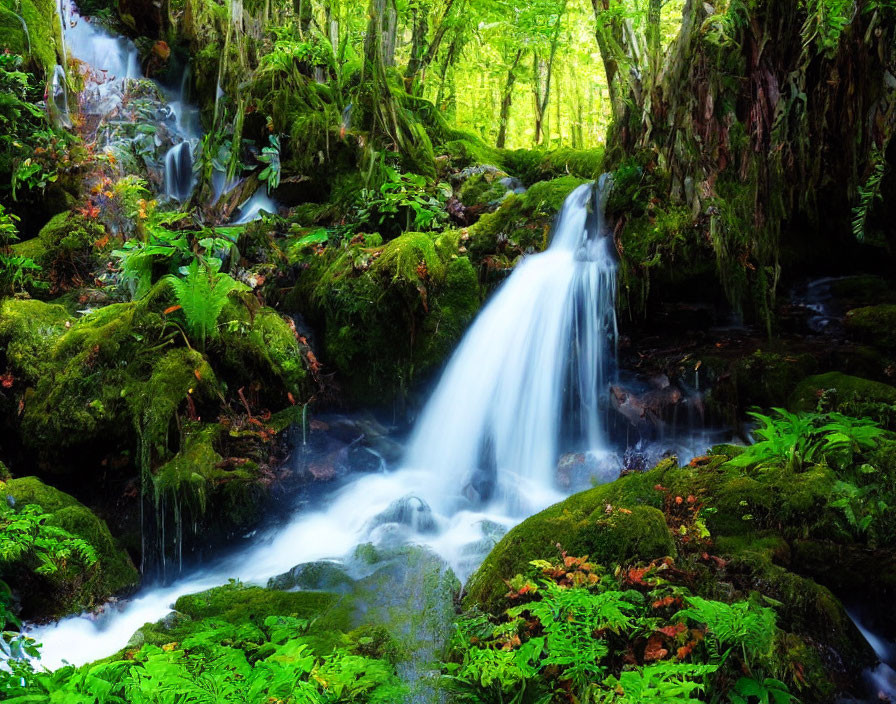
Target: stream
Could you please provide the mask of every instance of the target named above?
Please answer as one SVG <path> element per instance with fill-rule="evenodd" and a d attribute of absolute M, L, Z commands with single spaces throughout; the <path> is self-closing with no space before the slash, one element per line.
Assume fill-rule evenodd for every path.
<path fill-rule="evenodd" d="M 611 233 L 603 218 L 603 204 L 611 184 L 605 176 L 596 184 L 582 185 L 570 194 L 557 218 L 549 249 L 526 257 L 487 302 L 451 358 L 409 438 L 402 461 L 377 473 L 356 472 L 312 509 L 298 510 L 283 524 L 252 537 L 250 545 L 162 585 L 145 585 L 133 598 L 108 604 L 101 612 L 69 618 L 28 631 L 42 646 L 42 665 L 53 669 L 67 662 L 78 665 L 113 654 L 145 623 L 164 617 L 178 596 L 199 591 L 236 579 L 260 585 L 302 563 L 324 560 L 348 562 L 356 547 L 369 542 L 379 546 L 424 545 L 442 558 L 462 581 L 466 579 L 505 532 L 526 517 L 587 486 L 618 478 L 631 443 L 610 438 L 608 388 L 617 380 L 615 296 L 617 263 Z M 89 66 L 92 79 L 78 101 L 97 117 L 97 133 L 115 137 L 115 118 L 131 80 L 139 76 L 136 50 L 131 42 L 110 35 L 67 6 L 64 32 L 69 52 Z M 191 164 L 199 139 L 198 115 L 186 99 L 188 80 L 175 90 L 158 86 L 169 102 L 162 113 L 166 136 L 154 139 L 165 155 L 158 160 L 160 193 L 174 203 L 189 199 L 194 186 Z M 656 454 L 673 449 L 684 462 L 713 443 L 700 431 L 680 438 L 669 432 Z M 275 205 L 261 191 L 243 204 L 236 221 L 246 222 Z M 558 458 L 577 458 L 575 478 L 558 482 Z"/>

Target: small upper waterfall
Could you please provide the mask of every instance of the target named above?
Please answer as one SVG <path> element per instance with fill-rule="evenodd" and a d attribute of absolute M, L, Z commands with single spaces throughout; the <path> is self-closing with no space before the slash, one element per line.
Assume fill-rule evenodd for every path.
<path fill-rule="evenodd" d="M 603 219 L 603 204 L 610 180 L 604 175 L 598 184 L 581 185 L 568 197 L 558 217 L 549 250 L 524 258 L 477 318 L 450 361 L 411 438 L 406 465 L 430 471 L 435 482 L 445 482 L 445 491 L 457 490 L 460 471 L 472 482 L 479 499 L 488 498 L 493 485 L 511 487 L 521 479 L 543 486 L 552 486 L 561 438 L 567 438 L 574 450 L 603 450 L 605 442 L 600 406 L 612 370 L 617 329 L 614 306 L 616 262 L 612 242 Z"/>
<path fill-rule="evenodd" d="M 186 98 L 189 87 L 189 70 L 184 71 L 176 86 L 169 88 L 154 82 L 153 93 L 139 88 L 133 82 L 142 78 L 137 47 L 127 38 L 113 36 L 95 21 L 81 15 L 71 0 L 60 0 L 59 9 L 63 34 L 65 55 L 78 61 L 78 69 L 84 76 L 84 87 L 77 104 L 80 113 L 91 118 L 82 122 L 101 147 L 113 149 L 136 140 L 127 129 L 127 107 L 133 99 L 152 96 L 150 108 L 132 119 L 149 123 L 151 144 L 146 143 L 147 132 L 137 134 L 143 142 L 138 149 L 149 170 L 154 172 L 159 180 L 157 189 L 170 199 L 182 201 L 190 197 L 194 185 L 193 170 L 193 151 L 199 141 L 200 133 L 197 108 L 189 104 Z M 69 123 L 69 104 L 64 70 L 58 66 L 54 94 L 56 111 L 64 122 Z"/>
<path fill-rule="evenodd" d="M 184 141 L 171 147 L 165 156 L 165 194 L 170 197 L 181 201 L 189 198 L 193 186 L 192 151 L 189 142 Z"/>

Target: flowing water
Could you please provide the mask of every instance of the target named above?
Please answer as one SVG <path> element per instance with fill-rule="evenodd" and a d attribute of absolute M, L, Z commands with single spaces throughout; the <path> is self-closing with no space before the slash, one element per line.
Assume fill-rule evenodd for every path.
<path fill-rule="evenodd" d="M 614 367 L 615 324 L 614 301 L 616 261 L 602 214 L 602 200 L 609 184 L 602 180 L 598 186 L 583 185 L 569 196 L 557 220 L 550 248 L 524 259 L 486 305 L 456 350 L 411 436 L 404 460 L 396 470 L 356 475 L 312 510 L 298 511 L 287 524 L 256 538 L 250 547 L 180 579 L 170 586 L 147 588 L 126 603 L 109 605 L 102 615 L 71 618 L 31 632 L 43 645 L 43 663 L 54 668 L 65 660 L 78 664 L 106 656 L 124 646 L 132 633 L 144 623 L 164 616 L 177 596 L 205 589 L 234 578 L 259 584 L 304 562 L 343 559 L 365 541 L 387 546 L 410 543 L 428 546 L 449 563 L 461 579 L 467 578 L 502 533 L 528 515 L 564 497 L 555 478 L 559 453 L 572 449 L 602 456 L 611 454 L 604 432 L 605 395 Z"/>
<path fill-rule="evenodd" d="M 142 75 L 137 47 L 129 39 L 113 35 L 92 19 L 81 15 L 72 0 L 60 0 L 59 11 L 64 42 L 64 56 L 75 60 L 85 79 L 85 87 L 77 97 L 77 108 L 83 120 L 86 139 L 107 150 L 119 150 L 119 156 L 135 152 L 143 161 L 150 180 L 164 199 L 178 204 L 189 200 L 195 188 L 194 165 L 202 134 L 198 107 L 190 101 L 191 72 L 171 58 L 169 74 L 178 73 L 178 78 L 170 83 L 153 81 L 147 83 Z M 74 104 L 63 67 L 57 65 L 53 80 L 52 108 L 59 122 L 69 127 Z M 260 190 L 244 203 L 238 213 L 237 224 L 247 223 L 260 217 L 263 211 L 274 212 L 277 205 Z M 217 184 L 215 199 L 238 184 L 234 179 L 221 190 Z M 224 185 L 223 174 L 216 174 L 220 185 Z"/>

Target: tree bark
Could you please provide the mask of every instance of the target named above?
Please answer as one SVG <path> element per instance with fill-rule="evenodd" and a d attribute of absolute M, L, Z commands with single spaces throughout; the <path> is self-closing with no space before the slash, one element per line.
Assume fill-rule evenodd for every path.
<path fill-rule="evenodd" d="M 508 71 L 503 93 L 500 111 L 498 135 L 496 141 L 496 147 L 501 149 L 505 147 L 510 109 L 512 104 L 512 90 L 516 80 L 516 69 L 522 57 L 523 50 L 519 49 L 516 54 L 513 62 Z"/>

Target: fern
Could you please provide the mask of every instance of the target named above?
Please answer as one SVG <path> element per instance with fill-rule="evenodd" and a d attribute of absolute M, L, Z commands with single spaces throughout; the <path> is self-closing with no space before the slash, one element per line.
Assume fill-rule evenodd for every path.
<path fill-rule="evenodd" d="M 771 608 L 759 606 L 753 602 L 738 602 L 731 604 L 708 600 L 695 596 L 686 598 L 689 608 L 679 612 L 679 616 L 683 616 L 706 626 L 708 638 L 715 642 L 721 650 L 726 649 L 721 658 L 726 659 L 732 649 L 740 650 L 746 664 L 769 657 L 772 651 L 776 628 L 776 614 Z"/>
<path fill-rule="evenodd" d="M 871 171 L 864 185 L 858 187 L 859 203 L 852 209 L 852 228 L 854 236 L 860 243 L 866 239 L 866 225 L 869 214 L 875 202 L 883 200 L 881 188 L 887 169 L 887 164 L 883 149 L 873 149 L 870 161 L 872 165 Z"/>
<path fill-rule="evenodd" d="M 198 340 L 203 350 L 208 339 L 215 337 L 217 330 L 217 321 L 232 291 L 248 290 L 247 286 L 235 280 L 227 274 L 218 271 L 221 262 L 209 261 L 201 264 L 195 258 L 189 266 L 179 269 L 185 278 L 181 278 L 171 275 L 166 277 L 184 314 L 188 330 L 193 337 Z"/>

